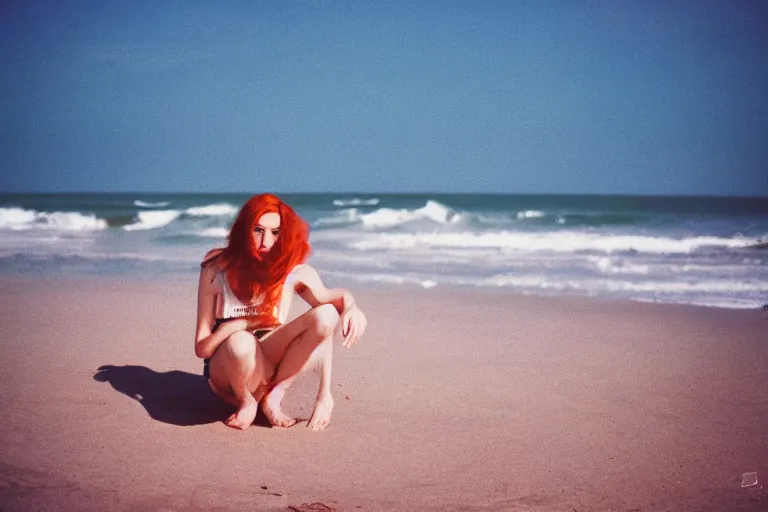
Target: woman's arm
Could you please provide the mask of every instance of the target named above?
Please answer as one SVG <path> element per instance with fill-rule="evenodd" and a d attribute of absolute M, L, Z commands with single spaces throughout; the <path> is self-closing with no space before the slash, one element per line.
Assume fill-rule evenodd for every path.
<path fill-rule="evenodd" d="M 343 346 L 348 347 L 355 345 L 366 329 L 367 323 L 366 317 L 357 306 L 354 297 L 348 290 L 339 288 L 335 289 L 330 289 L 325 286 L 314 268 L 308 265 L 304 265 L 297 270 L 295 290 L 310 306 L 316 307 L 322 304 L 332 304 L 341 315 L 342 334 L 344 338 Z"/>
<path fill-rule="evenodd" d="M 198 358 L 209 358 L 224 341 L 235 332 L 239 330 L 245 330 L 250 326 L 246 318 L 227 321 L 214 332 L 211 331 L 215 323 L 215 294 L 213 284 L 216 272 L 214 268 L 208 267 L 201 269 L 198 291 L 197 326 L 195 340 L 195 353 Z"/>

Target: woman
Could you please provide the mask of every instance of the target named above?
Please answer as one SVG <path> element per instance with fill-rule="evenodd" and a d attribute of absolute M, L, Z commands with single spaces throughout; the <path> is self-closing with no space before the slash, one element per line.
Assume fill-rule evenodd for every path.
<path fill-rule="evenodd" d="M 308 363 L 319 363 L 321 371 L 319 387 L 313 411 L 308 424 L 313 430 L 322 430 L 328 425 L 334 403 L 330 387 L 333 334 L 340 323 L 344 347 L 353 347 L 366 329 L 366 319 L 347 290 L 326 288 L 314 268 L 304 263 L 310 253 L 308 225 L 286 204 L 273 194 L 261 194 L 247 201 L 232 224 L 226 248 L 209 251 L 202 264 L 198 292 L 198 307 L 195 351 L 197 356 L 205 359 L 205 373 L 213 393 L 238 408 L 225 422 L 229 427 L 245 430 L 253 423 L 259 406 L 273 426 L 288 427 L 298 422 L 282 412 L 280 406 L 286 389 Z M 310 310 L 290 322 L 284 324 L 294 291 L 311 306 Z"/>

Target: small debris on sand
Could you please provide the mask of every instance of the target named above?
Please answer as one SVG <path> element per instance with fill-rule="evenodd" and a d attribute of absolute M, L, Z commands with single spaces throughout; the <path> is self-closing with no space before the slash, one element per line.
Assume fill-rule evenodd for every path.
<path fill-rule="evenodd" d="M 312 503 L 305 503 L 301 505 L 297 506 L 289 506 L 289 510 L 296 512 L 337 512 L 337 510 L 322 503 L 318 502 L 314 502 Z"/>
<path fill-rule="evenodd" d="M 743 473 L 741 486 L 742 488 L 756 486 L 758 483 L 757 472 L 746 472 Z"/>

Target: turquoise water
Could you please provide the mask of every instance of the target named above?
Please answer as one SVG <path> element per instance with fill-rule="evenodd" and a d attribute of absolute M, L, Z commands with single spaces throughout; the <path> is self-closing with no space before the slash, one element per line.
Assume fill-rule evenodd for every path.
<path fill-rule="evenodd" d="M 462 286 L 505 289 L 528 294 L 571 294 L 648 301 L 702 304 L 724 307 L 758 307 L 768 301 L 768 250 L 759 247 L 768 237 L 768 198 L 647 197 L 535 195 L 392 194 L 287 194 L 280 196 L 312 225 L 313 263 L 333 284 L 376 282 L 418 287 Z M 0 268 L 2 274 L 63 275 L 144 274 L 159 275 L 167 272 L 195 274 L 201 257 L 209 248 L 223 245 L 229 225 L 249 194 L 6 194 L 0 195 Z"/>

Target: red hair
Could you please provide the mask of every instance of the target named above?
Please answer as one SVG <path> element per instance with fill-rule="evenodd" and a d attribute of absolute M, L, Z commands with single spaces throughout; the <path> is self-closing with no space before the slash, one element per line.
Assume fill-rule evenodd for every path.
<path fill-rule="evenodd" d="M 294 267 L 306 261 L 312 251 L 309 242 L 309 226 L 293 209 L 273 194 L 261 194 L 251 198 L 243 205 L 232 226 L 228 238 L 228 244 L 216 259 L 220 268 L 224 271 L 229 285 L 235 295 L 246 305 L 263 294 L 264 311 L 273 316 L 281 297 L 285 279 Z M 260 218 L 267 213 L 278 213 L 280 217 L 280 233 L 275 243 L 267 253 L 259 253 L 254 240 L 253 232 Z"/>

